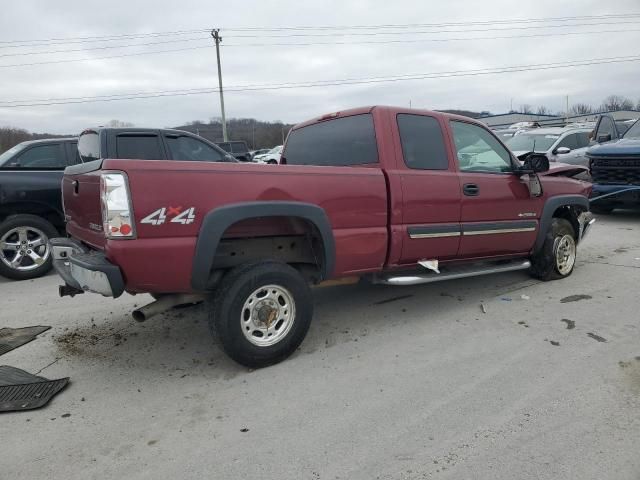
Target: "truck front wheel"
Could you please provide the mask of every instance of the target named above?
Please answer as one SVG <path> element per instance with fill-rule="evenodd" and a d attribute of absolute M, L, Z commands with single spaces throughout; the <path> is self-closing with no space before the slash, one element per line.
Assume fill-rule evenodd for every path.
<path fill-rule="evenodd" d="M 553 218 L 551 225 L 548 231 L 543 245 L 540 251 L 531 258 L 532 265 L 530 271 L 531 275 L 543 281 L 553 280 L 568 277 L 572 272 L 575 265 L 577 251 L 576 236 L 572 224 L 567 220 L 563 218 Z"/>
<path fill-rule="evenodd" d="M 213 334 L 218 336 L 225 352 L 235 361 L 250 368 L 259 368 L 271 365 L 283 360 L 293 353 L 303 340 L 309 328 L 313 312 L 313 303 L 311 291 L 303 276 L 297 270 L 286 264 L 273 261 L 264 261 L 239 266 L 224 276 L 217 290 L 208 300 L 209 324 Z"/>

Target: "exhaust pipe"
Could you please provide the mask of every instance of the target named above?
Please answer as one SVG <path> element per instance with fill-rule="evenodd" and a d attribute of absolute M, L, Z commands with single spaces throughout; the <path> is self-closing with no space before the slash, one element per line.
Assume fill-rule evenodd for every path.
<path fill-rule="evenodd" d="M 132 315 L 135 320 L 139 322 L 143 322 L 156 315 L 164 312 L 178 305 L 197 303 L 203 300 L 204 296 L 201 294 L 169 294 L 161 297 L 149 304 L 133 311 Z"/>

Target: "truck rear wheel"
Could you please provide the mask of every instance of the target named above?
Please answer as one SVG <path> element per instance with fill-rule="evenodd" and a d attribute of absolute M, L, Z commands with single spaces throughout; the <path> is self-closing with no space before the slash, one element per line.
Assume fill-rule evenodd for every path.
<path fill-rule="evenodd" d="M 313 303 L 311 291 L 305 279 L 298 271 L 286 264 L 273 261 L 263 261 L 240 266 L 231 271 L 223 278 L 217 291 L 208 300 L 209 323 L 212 333 L 218 336 L 225 351 L 236 362 L 251 368 L 260 368 L 274 364 L 290 356 L 301 343 L 308 332 L 313 312 Z"/>
<path fill-rule="evenodd" d="M 532 265 L 530 269 L 531 275 L 543 281 L 553 280 L 567 277 L 572 273 L 574 268 L 577 254 L 576 236 L 572 224 L 567 220 L 563 218 L 553 218 L 551 225 L 547 233 L 544 244 L 539 252 L 531 258 Z"/>
<path fill-rule="evenodd" d="M 51 249 L 48 243 L 49 239 L 58 236 L 57 230 L 50 222 L 36 215 L 24 214 L 19 214 L 8 217 L 0 225 L 0 275 L 16 280 L 23 280 L 37 278 L 47 273 L 52 267 Z"/>

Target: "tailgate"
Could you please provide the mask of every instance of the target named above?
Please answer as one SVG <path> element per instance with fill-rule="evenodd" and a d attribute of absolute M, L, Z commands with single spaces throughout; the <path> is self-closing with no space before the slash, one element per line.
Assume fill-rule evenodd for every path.
<path fill-rule="evenodd" d="M 100 195 L 100 186 L 101 160 L 66 168 L 62 183 L 62 192 L 65 217 L 68 233 L 74 237 L 92 246 L 100 249 L 104 248 L 105 238 L 103 231 Z"/>

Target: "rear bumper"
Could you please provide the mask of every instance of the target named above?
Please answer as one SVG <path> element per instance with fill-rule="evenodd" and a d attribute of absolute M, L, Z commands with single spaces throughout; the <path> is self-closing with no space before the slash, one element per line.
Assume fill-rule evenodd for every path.
<path fill-rule="evenodd" d="M 80 243 L 70 238 L 55 238 L 50 240 L 53 259 L 53 265 L 56 271 L 69 287 L 79 290 L 97 293 L 107 297 L 118 297 L 124 292 L 124 280 L 119 267 L 110 263 L 102 252 L 90 250 Z"/>

